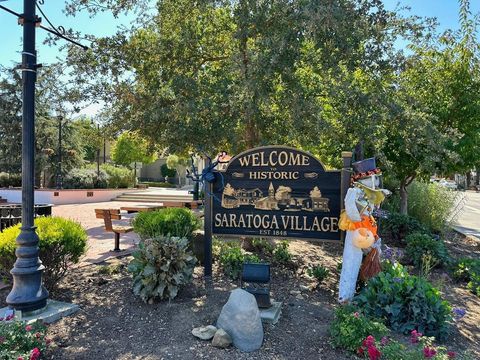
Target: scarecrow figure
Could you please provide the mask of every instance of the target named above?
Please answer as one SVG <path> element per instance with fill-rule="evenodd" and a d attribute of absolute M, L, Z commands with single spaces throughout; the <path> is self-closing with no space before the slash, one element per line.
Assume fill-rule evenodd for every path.
<path fill-rule="evenodd" d="M 361 279 L 365 281 L 371 277 L 375 276 L 380 270 L 381 239 L 377 236 L 377 226 L 372 214 L 373 210 L 378 207 L 390 191 L 380 188 L 381 171 L 376 167 L 374 157 L 353 163 L 354 174 L 352 178 L 352 185 L 345 196 L 345 209 L 340 216 L 339 229 L 346 231 L 342 268 L 339 287 L 339 301 L 342 303 L 351 301 L 354 295 L 359 271 Z M 363 253 L 367 254 L 362 264 Z"/>

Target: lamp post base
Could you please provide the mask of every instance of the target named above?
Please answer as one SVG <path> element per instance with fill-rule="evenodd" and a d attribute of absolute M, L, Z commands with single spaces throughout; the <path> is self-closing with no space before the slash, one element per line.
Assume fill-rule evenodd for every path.
<path fill-rule="evenodd" d="M 38 266 L 26 268 L 22 268 L 14 267 L 11 272 L 14 278 L 14 285 L 6 300 L 7 304 L 12 308 L 24 312 L 29 312 L 41 309 L 46 307 L 48 295 L 48 291 L 43 287 L 41 279 L 44 266 L 40 264 Z"/>
<path fill-rule="evenodd" d="M 28 312 L 44 308 L 49 294 L 42 283 L 42 273 L 45 268 L 42 264 L 38 257 L 38 246 L 39 238 L 35 231 L 35 227 L 22 226 L 21 231 L 17 239 L 17 246 L 16 253 L 17 259 L 12 270 L 10 272 L 13 277 L 13 287 L 6 299 L 7 304 L 14 309 Z"/>

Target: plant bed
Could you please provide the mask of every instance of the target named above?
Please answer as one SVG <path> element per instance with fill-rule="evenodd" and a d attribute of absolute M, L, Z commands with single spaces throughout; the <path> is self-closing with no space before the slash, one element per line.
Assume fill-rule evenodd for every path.
<path fill-rule="evenodd" d="M 240 352 L 233 347 L 223 350 L 212 347 L 210 343 L 198 340 L 191 335 L 192 328 L 204 325 L 214 324 L 232 289 L 238 286 L 238 281 L 231 281 L 215 262 L 212 283 L 206 285 L 202 277 L 203 268 L 196 266 L 194 274 L 193 283 L 185 287 L 174 300 L 146 304 L 132 293 L 132 279 L 126 268 L 131 258 L 124 258 L 109 264 L 95 265 L 75 269 L 61 281 L 58 300 L 69 301 L 79 304 L 82 311 L 73 316 L 65 318 L 49 327 L 47 336 L 53 340 L 53 346 L 45 358 L 66 359 L 171 359 L 175 358 L 188 359 L 208 358 L 218 359 L 296 359 L 301 353 L 302 359 L 355 359 L 354 353 L 332 347 L 329 329 L 337 304 L 338 271 L 337 266 L 341 259 L 342 248 L 341 244 L 323 243 L 317 245 L 303 241 L 291 241 L 289 249 L 298 265 L 296 269 L 272 265 L 272 298 L 283 303 L 281 319 L 276 325 L 264 324 L 265 336 L 263 346 L 259 351 L 249 354 Z M 480 320 L 480 305 L 477 298 L 462 283 L 448 282 L 439 286 L 454 308 L 466 309 L 466 315 L 452 327 L 452 332 L 444 345 L 457 351 L 471 349 L 480 354 L 477 324 Z M 315 281 L 307 275 L 308 267 L 321 265 L 328 269 L 330 275 L 313 291 L 307 287 Z M 392 337 L 408 343 L 409 338 L 392 332 Z M 441 271 L 436 269 L 431 279 L 434 284 Z M 8 291 L 2 293 L 3 300 Z"/>

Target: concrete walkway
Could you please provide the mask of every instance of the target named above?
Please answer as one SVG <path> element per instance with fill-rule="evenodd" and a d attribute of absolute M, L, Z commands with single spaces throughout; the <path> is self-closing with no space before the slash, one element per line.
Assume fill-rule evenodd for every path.
<path fill-rule="evenodd" d="M 88 248 L 86 254 L 76 266 L 78 267 L 101 262 L 119 256 L 130 254 L 139 241 L 138 235 L 133 232 L 125 234 L 121 234 L 120 241 L 120 247 L 123 251 L 119 253 L 111 251 L 114 246 L 114 233 L 104 231 L 104 220 L 95 218 L 95 209 L 119 209 L 123 206 L 150 205 L 149 203 L 137 203 L 127 202 L 112 201 L 108 202 L 81 204 L 59 205 L 52 207 L 52 215 L 71 219 L 80 223 L 88 233 Z M 136 214 L 129 214 L 122 212 L 122 220 L 112 220 L 115 225 L 130 225 L 131 221 Z"/>
<path fill-rule="evenodd" d="M 465 199 L 466 201 L 463 210 L 453 226 L 455 230 L 465 235 L 474 237 L 480 241 L 480 193 L 472 191 L 465 191 Z"/>

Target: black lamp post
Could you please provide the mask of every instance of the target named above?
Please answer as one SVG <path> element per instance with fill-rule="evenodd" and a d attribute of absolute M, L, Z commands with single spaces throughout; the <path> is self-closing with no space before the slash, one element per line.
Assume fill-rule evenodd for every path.
<path fill-rule="evenodd" d="M 101 176 L 100 175 L 100 147 L 101 146 L 97 145 L 96 155 L 97 163 L 97 177 Z M 97 135 L 101 134 L 100 133 L 100 125 L 98 124 L 96 124 L 97 130 Z M 91 125 L 95 127 L 95 123 L 92 118 L 91 123 Z M 105 147 L 105 142 L 104 144 L 104 149 Z"/>
<path fill-rule="evenodd" d="M 36 64 L 35 35 L 35 27 L 41 22 L 35 13 L 36 0 L 24 0 L 24 10 L 23 15 L 19 22 L 23 27 L 22 75 L 23 91 L 22 98 L 23 102 L 22 109 L 22 222 L 21 233 L 17 238 L 16 261 L 11 272 L 13 279 L 13 287 L 6 300 L 7 304 L 14 309 L 28 312 L 45 308 L 49 292 L 42 286 L 42 275 L 44 268 L 39 258 L 38 236 L 35 231 L 34 220 L 34 195 L 35 131 L 35 90 L 36 72 L 39 65 Z"/>
<path fill-rule="evenodd" d="M 62 116 L 58 116 L 58 137 L 59 135 L 58 142 L 59 140 L 58 155 L 57 173 L 56 180 L 56 188 L 60 190 L 63 186 L 62 181 L 62 167 L 61 169 L 62 161 L 62 124 L 63 118 Z"/>

